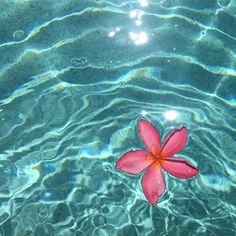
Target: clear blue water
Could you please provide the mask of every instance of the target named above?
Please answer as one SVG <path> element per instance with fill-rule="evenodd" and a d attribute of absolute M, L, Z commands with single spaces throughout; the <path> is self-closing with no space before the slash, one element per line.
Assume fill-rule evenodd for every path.
<path fill-rule="evenodd" d="M 184 235 L 231 236 L 236 235 L 236 49 L 236 2 L 232 0 L 176 0 L 128 1 L 112 0 L 108 1 L 70 0 L 0 0 L 0 204 L 0 236 L 7 236 L 75 236 L 125 236 Z M 159 128 L 162 138 L 173 128 L 185 125 L 189 131 L 188 143 L 180 154 L 199 168 L 200 174 L 193 179 L 181 180 L 165 174 L 167 190 L 156 206 L 151 206 L 144 197 L 141 188 L 141 176 L 129 176 L 115 170 L 114 165 L 121 155 L 131 149 L 144 149 L 137 132 L 137 121 L 141 118 L 146 118 Z"/>

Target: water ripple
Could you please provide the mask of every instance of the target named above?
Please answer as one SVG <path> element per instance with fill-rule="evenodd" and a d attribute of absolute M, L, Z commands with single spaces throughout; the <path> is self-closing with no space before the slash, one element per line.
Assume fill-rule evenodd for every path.
<path fill-rule="evenodd" d="M 235 46 L 236 36 L 234 30 L 236 22 L 234 1 L 133 1 L 57 1 L 53 3 L 49 1 L 13 1 L 7 0 L 0 7 L 0 54 L 5 56 L 0 58 L 0 175 L 0 235 L 151 235 L 235 235 L 236 203 L 234 196 L 236 192 L 235 162 L 236 104 L 236 79 Z M 145 149 L 137 133 L 137 121 L 141 118 L 150 119 L 164 137 L 174 128 L 184 124 L 189 130 L 188 144 L 180 154 L 199 168 L 200 172 L 196 178 L 185 180 L 176 179 L 165 172 L 167 190 L 156 206 L 152 206 L 147 203 L 141 189 L 141 176 L 126 175 L 114 169 L 115 162 L 126 152 L 133 149 Z M 171 119 L 167 114 L 176 114 Z"/>

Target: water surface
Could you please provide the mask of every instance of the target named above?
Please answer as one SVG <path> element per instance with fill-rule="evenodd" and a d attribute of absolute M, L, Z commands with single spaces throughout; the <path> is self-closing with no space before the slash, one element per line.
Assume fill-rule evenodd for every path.
<path fill-rule="evenodd" d="M 236 235 L 236 93 L 236 2 L 232 0 L 183 0 L 129 1 L 113 0 L 109 1 L 69 0 L 60 1 L 44 0 L 1 0 L 0 5 L 0 173 L 0 236 L 42 235 L 47 236 L 100 236 L 113 235 L 124 236 L 184 235 L 231 236 Z M 141 188 L 141 176 L 129 176 L 115 170 L 114 166 L 119 157 L 129 150 L 145 148 L 137 134 L 137 121 L 143 117 L 157 126 L 163 138 L 171 129 L 185 125 L 189 131 L 188 143 L 181 153 L 182 158 L 193 162 L 201 172 L 193 179 L 183 180 L 177 179 L 165 173 L 167 190 L 156 206 L 151 206 L 144 197 Z"/>

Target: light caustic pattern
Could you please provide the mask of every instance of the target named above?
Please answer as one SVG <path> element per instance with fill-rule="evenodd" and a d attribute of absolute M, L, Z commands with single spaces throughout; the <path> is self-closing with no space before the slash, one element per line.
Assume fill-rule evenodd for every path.
<path fill-rule="evenodd" d="M 0 176 L 0 235 L 103 235 L 228 235 L 235 235 L 236 209 L 236 169 L 236 133 L 236 3 L 232 0 L 188 0 L 86 1 L 67 0 L 63 1 L 39 1 L 8 0 L 0 2 Z M 149 119 L 159 130 L 163 140 L 172 129 L 185 126 L 189 131 L 187 144 L 180 157 L 190 162 L 199 169 L 199 174 L 193 179 L 176 181 L 165 173 L 166 192 L 154 207 L 149 204 L 142 193 L 140 178 L 125 175 L 115 170 L 114 166 L 119 157 L 131 149 L 145 149 L 137 135 L 136 124 L 139 119 Z"/>

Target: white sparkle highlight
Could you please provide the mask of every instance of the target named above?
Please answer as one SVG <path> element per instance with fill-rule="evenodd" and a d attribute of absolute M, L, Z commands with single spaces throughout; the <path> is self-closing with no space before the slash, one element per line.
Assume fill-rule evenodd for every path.
<path fill-rule="evenodd" d="M 110 37 L 114 37 L 115 36 L 115 32 L 113 31 L 112 31 L 107 35 Z"/>
<path fill-rule="evenodd" d="M 141 114 L 141 115 L 146 116 L 147 114 L 147 112 L 146 111 L 142 111 Z"/>
<path fill-rule="evenodd" d="M 135 18 L 137 15 L 137 11 L 134 10 L 130 12 L 130 18 Z"/>
<path fill-rule="evenodd" d="M 149 6 L 148 5 L 148 4 L 147 0 L 140 0 L 140 6 L 145 7 Z"/>
<path fill-rule="evenodd" d="M 178 115 L 178 113 L 177 112 L 173 110 L 174 111 L 169 111 L 165 112 L 164 117 L 165 115 L 166 120 L 168 120 L 172 121 L 176 119 Z"/>
<path fill-rule="evenodd" d="M 129 35 L 132 40 L 133 40 L 136 45 L 138 45 L 146 43 L 148 41 L 148 37 L 147 33 L 144 32 L 138 33 L 129 32 Z"/>

